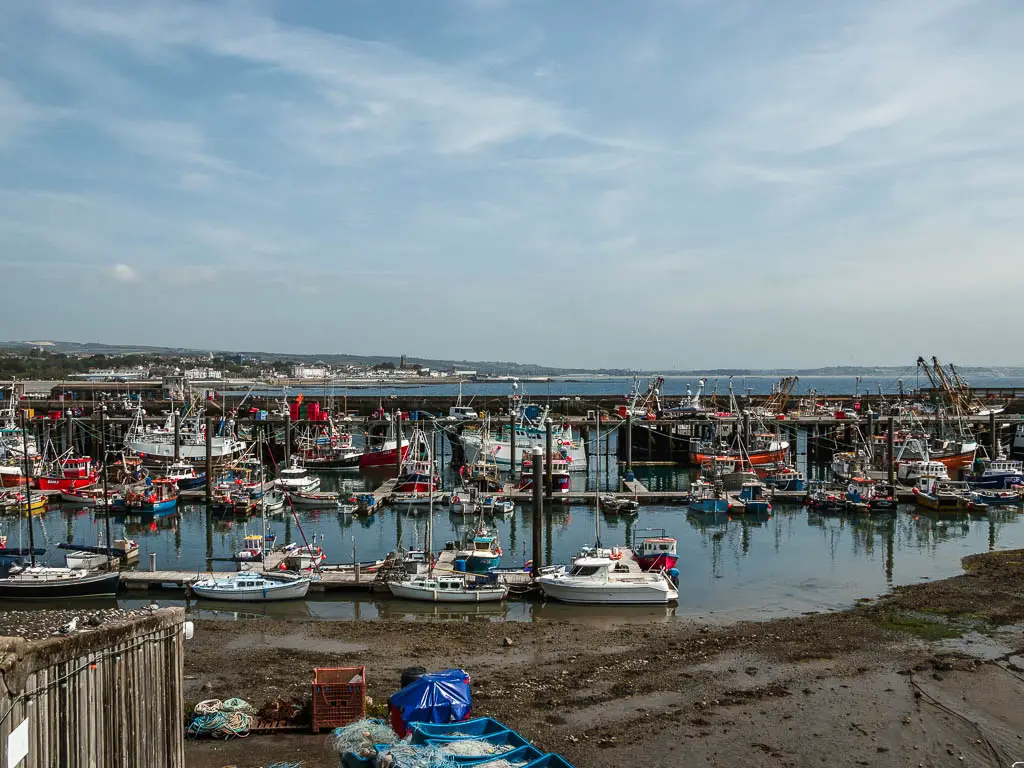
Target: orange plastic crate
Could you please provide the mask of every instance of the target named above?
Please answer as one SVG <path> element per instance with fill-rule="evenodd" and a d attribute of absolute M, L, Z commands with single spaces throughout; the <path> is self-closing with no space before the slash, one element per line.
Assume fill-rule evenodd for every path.
<path fill-rule="evenodd" d="M 366 707 L 366 687 L 365 666 L 358 667 L 328 668 L 315 668 L 312 686 L 312 730 L 315 734 L 321 729 L 331 729 L 345 725 L 365 717 Z"/>

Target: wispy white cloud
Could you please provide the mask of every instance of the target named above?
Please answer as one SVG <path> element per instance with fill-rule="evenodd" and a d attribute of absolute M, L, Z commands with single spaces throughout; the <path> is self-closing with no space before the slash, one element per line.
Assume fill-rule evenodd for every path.
<path fill-rule="evenodd" d="M 34 105 L 21 95 L 15 87 L 7 80 L 0 78 L 0 149 L 26 130 L 34 123 L 42 119 L 45 111 Z"/>
<path fill-rule="evenodd" d="M 137 283 L 140 279 L 140 274 L 136 269 L 126 264 L 119 263 L 112 266 L 108 271 L 111 278 L 121 283 Z"/>

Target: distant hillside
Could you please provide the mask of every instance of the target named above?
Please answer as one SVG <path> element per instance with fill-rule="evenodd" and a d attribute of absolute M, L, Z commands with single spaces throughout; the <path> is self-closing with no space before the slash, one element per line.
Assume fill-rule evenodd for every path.
<path fill-rule="evenodd" d="M 621 376 L 659 374 L 669 376 L 859 376 L 879 378 L 906 376 L 915 366 L 911 363 L 906 366 L 831 366 L 803 369 L 768 369 L 734 368 L 647 371 L 634 371 L 626 368 L 604 369 L 564 368 L 509 361 L 481 361 L 436 359 L 408 356 L 406 362 L 441 370 L 451 369 L 472 370 L 485 375 L 540 376 L 591 375 Z M 36 346 L 42 346 L 52 354 L 120 356 L 133 355 L 185 357 L 209 355 L 241 355 L 271 361 L 293 361 L 299 363 L 314 363 L 319 361 L 334 366 L 346 365 L 371 366 L 383 363 L 400 364 L 400 356 L 379 355 L 373 356 L 342 354 L 298 354 L 241 350 L 228 350 L 70 342 L 50 340 L 0 342 L 0 351 L 19 352 L 23 353 Z M 969 378 L 973 375 L 994 376 L 1024 376 L 1024 366 L 958 366 L 958 370 Z"/>

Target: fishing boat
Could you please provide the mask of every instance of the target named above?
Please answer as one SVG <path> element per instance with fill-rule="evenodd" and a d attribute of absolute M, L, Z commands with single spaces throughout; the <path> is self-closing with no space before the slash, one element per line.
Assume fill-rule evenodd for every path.
<path fill-rule="evenodd" d="M 1019 485 L 1013 488 L 1006 489 L 988 488 L 976 490 L 972 491 L 972 499 L 979 504 L 985 504 L 990 506 L 1019 505 L 1024 501 L 1024 485 Z"/>
<path fill-rule="evenodd" d="M 689 511 L 698 514 L 726 514 L 730 509 L 730 502 L 720 485 L 699 479 L 690 486 L 690 498 Z"/>
<path fill-rule="evenodd" d="M 838 491 L 825 487 L 819 487 L 812 490 L 809 495 L 807 501 L 808 507 L 818 513 L 837 513 L 846 511 L 846 501 L 844 492 Z"/>
<path fill-rule="evenodd" d="M 771 512 L 772 507 L 769 499 L 767 486 L 763 483 L 758 481 L 747 481 L 741 487 L 738 496 L 739 501 L 742 505 L 746 514 L 766 514 Z"/>
<path fill-rule="evenodd" d="M 315 492 L 320 488 L 321 482 L 319 477 L 310 475 L 306 469 L 295 458 L 289 467 L 281 470 L 276 481 L 277 487 L 288 493 L 294 492 L 307 493 Z"/>
<path fill-rule="evenodd" d="M 401 440 L 401 458 L 403 462 L 407 459 L 410 451 L 410 442 L 402 434 L 401 421 L 397 418 L 391 420 L 386 435 L 369 438 L 368 449 L 360 456 L 359 465 L 361 470 L 369 469 L 392 468 L 398 464 L 399 436 Z"/>
<path fill-rule="evenodd" d="M 600 497 L 599 503 L 602 510 L 619 514 L 625 514 L 636 513 L 639 509 L 640 504 L 638 500 L 624 497 L 617 497 L 610 494 L 607 494 Z"/>
<path fill-rule="evenodd" d="M 309 577 L 283 572 L 262 572 L 244 571 L 236 574 L 198 579 L 189 584 L 190 591 L 198 597 L 213 600 L 236 602 L 269 602 L 304 598 L 308 592 L 311 582 Z"/>
<path fill-rule="evenodd" d="M 459 440 L 463 448 L 467 463 L 474 464 L 484 456 L 502 470 L 517 472 L 522 470 L 520 451 L 530 451 L 534 448 L 539 448 L 543 454 L 546 448 L 546 420 L 550 414 L 549 407 L 525 403 L 516 381 L 509 402 L 510 423 L 503 425 L 493 433 L 488 422 L 482 431 L 465 431 L 459 436 L 450 438 Z M 555 455 L 562 458 L 571 472 L 585 471 L 587 464 L 585 447 L 568 422 L 552 422 L 552 450 Z M 515 447 L 513 456 L 513 432 Z"/>
<path fill-rule="evenodd" d="M 316 568 L 326 560 L 326 556 L 321 547 L 312 542 L 304 544 L 290 543 L 284 547 L 285 561 L 288 569 L 299 571 L 310 570 Z"/>
<path fill-rule="evenodd" d="M 701 466 L 706 462 L 714 460 L 721 461 L 738 458 L 744 458 L 752 465 L 756 466 L 773 465 L 785 462 L 790 446 L 789 442 L 771 434 L 757 434 L 752 436 L 749 446 L 745 447 L 741 454 L 738 449 L 716 450 L 716 444 L 699 443 L 691 451 L 691 460 L 696 466 Z"/>
<path fill-rule="evenodd" d="M 966 482 L 936 479 L 922 486 L 914 488 L 915 503 L 922 508 L 933 510 L 947 510 L 968 509 L 973 506 L 973 499 L 970 489 Z"/>
<path fill-rule="evenodd" d="M 510 500 L 497 496 L 490 495 L 483 498 L 481 505 L 482 512 L 486 515 L 502 515 L 513 514 L 515 510 L 515 503 Z"/>
<path fill-rule="evenodd" d="M 0 510 L 11 514 L 36 515 L 44 513 L 47 507 L 47 497 L 37 494 L 30 497 L 21 491 L 10 490 L 0 493 Z"/>
<path fill-rule="evenodd" d="M 70 457 L 57 460 L 54 473 L 48 474 L 41 474 L 37 480 L 37 487 L 42 491 L 68 491 L 91 486 L 95 484 L 97 477 L 97 473 L 93 466 L 93 459 L 86 457 L 74 458 Z"/>
<path fill-rule="evenodd" d="M 848 480 L 854 477 L 862 477 L 870 468 L 870 458 L 865 450 L 861 449 L 856 451 L 835 452 L 831 464 L 831 473 L 840 480 Z"/>
<path fill-rule="evenodd" d="M 535 581 L 546 596 L 563 602 L 579 604 L 665 604 L 677 601 L 679 596 L 677 589 L 665 572 L 656 573 L 633 571 L 619 561 L 608 558 L 577 558 L 570 570 L 537 576 Z"/>
<path fill-rule="evenodd" d="M 207 453 L 207 440 L 203 408 L 198 401 L 192 401 L 179 414 L 177 450 L 175 444 L 175 413 L 169 413 L 163 427 L 153 427 L 145 423 L 145 412 L 140 403 L 135 410 L 134 417 L 125 436 L 124 445 L 127 450 L 145 459 L 168 460 L 205 461 Z M 234 437 L 234 420 L 221 418 L 217 424 L 217 433 L 210 438 L 211 457 L 219 463 L 244 454 L 247 443 Z"/>
<path fill-rule="evenodd" d="M 1024 484 L 1024 462 L 1016 460 L 982 458 L 975 461 L 973 473 L 961 476 L 974 490 L 987 489 L 1005 489 Z"/>
<path fill-rule="evenodd" d="M 802 472 L 793 467 L 785 465 L 781 465 L 766 473 L 764 480 L 765 485 L 775 490 L 784 491 L 803 492 L 806 487 L 805 476 Z"/>
<path fill-rule="evenodd" d="M 313 492 L 289 491 L 287 494 L 287 498 L 293 505 L 298 506 L 324 508 L 337 506 L 339 495 L 337 492 L 327 492 L 317 491 Z"/>
<path fill-rule="evenodd" d="M 257 534 L 246 535 L 243 540 L 243 547 L 235 556 L 240 560 L 254 560 L 263 561 L 266 552 L 270 551 L 276 543 L 276 534 L 269 533 Z"/>
<path fill-rule="evenodd" d="M 405 599 L 434 602 L 461 603 L 493 602 L 505 599 L 508 594 L 508 585 L 493 583 L 478 584 L 475 578 L 458 574 L 452 575 L 432 575 L 428 573 L 413 576 L 406 579 L 388 582 L 388 588 L 394 597 Z"/>
<path fill-rule="evenodd" d="M 112 499 L 111 506 L 115 509 L 121 509 L 134 510 L 157 513 L 167 513 L 177 508 L 178 498 L 178 489 L 174 482 L 166 478 L 157 478 L 141 491 L 129 491 L 122 497 Z"/>
<path fill-rule="evenodd" d="M 570 461 L 564 457 L 559 455 L 551 458 L 551 479 L 552 493 L 566 494 L 570 492 L 572 484 L 571 480 Z M 533 470 L 532 451 L 523 451 L 521 466 L 522 472 L 518 488 L 520 492 L 533 491 Z M 541 457 L 544 463 L 542 467 L 542 473 L 546 478 L 547 468 L 547 457 Z"/>
<path fill-rule="evenodd" d="M 938 480 L 948 480 L 949 476 L 946 465 L 940 462 L 925 459 L 921 460 L 904 462 L 898 466 L 896 476 L 900 483 L 907 486 L 919 486 L 923 481 Z"/>
<path fill-rule="evenodd" d="M 120 583 L 120 572 L 116 570 L 103 572 L 66 568 L 31 565 L 13 565 L 0 578 L 0 599 L 11 600 L 63 600 L 75 598 L 91 598 L 116 596 Z"/>
<path fill-rule="evenodd" d="M 113 540 L 111 547 L 81 545 L 70 543 L 59 543 L 57 547 L 66 550 L 65 559 L 66 566 L 71 569 L 79 569 L 92 570 L 107 566 L 114 562 L 128 564 L 139 561 L 139 547 L 137 542 L 131 539 L 123 538 Z"/>
<path fill-rule="evenodd" d="M 468 544 L 468 548 L 459 552 L 456 559 L 465 559 L 467 573 L 485 573 L 496 570 L 499 566 L 502 552 L 495 532 L 481 526 L 475 532 Z"/>
<path fill-rule="evenodd" d="M 449 499 L 449 508 L 452 513 L 463 515 L 477 515 L 481 510 L 479 499 L 479 495 L 475 488 L 463 488 L 454 490 Z"/>
<path fill-rule="evenodd" d="M 167 466 L 165 473 L 165 477 L 176 485 L 179 490 L 192 490 L 204 487 L 206 482 L 206 476 L 205 472 L 197 473 L 194 466 L 190 463 L 186 462 L 175 462 Z"/>
<path fill-rule="evenodd" d="M 678 560 L 676 539 L 662 535 L 658 537 L 642 538 L 634 550 L 634 558 L 643 571 L 668 571 L 676 567 Z"/>

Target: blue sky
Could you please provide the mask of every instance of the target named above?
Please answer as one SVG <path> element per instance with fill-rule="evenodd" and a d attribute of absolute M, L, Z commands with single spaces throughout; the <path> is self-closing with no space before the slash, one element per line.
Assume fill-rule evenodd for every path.
<path fill-rule="evenodd" d="M 542 362 L 556 365 L 667 368 L 911 363 L 919 353 L 966 363 L 1018 364 L 1024 201 L 1024 5 L 1014 0 L 865 0 L 858 2 L 719 0 L 395 0 L 204 2 L 33 0 L 0 6 L 0 337 Z"/>

